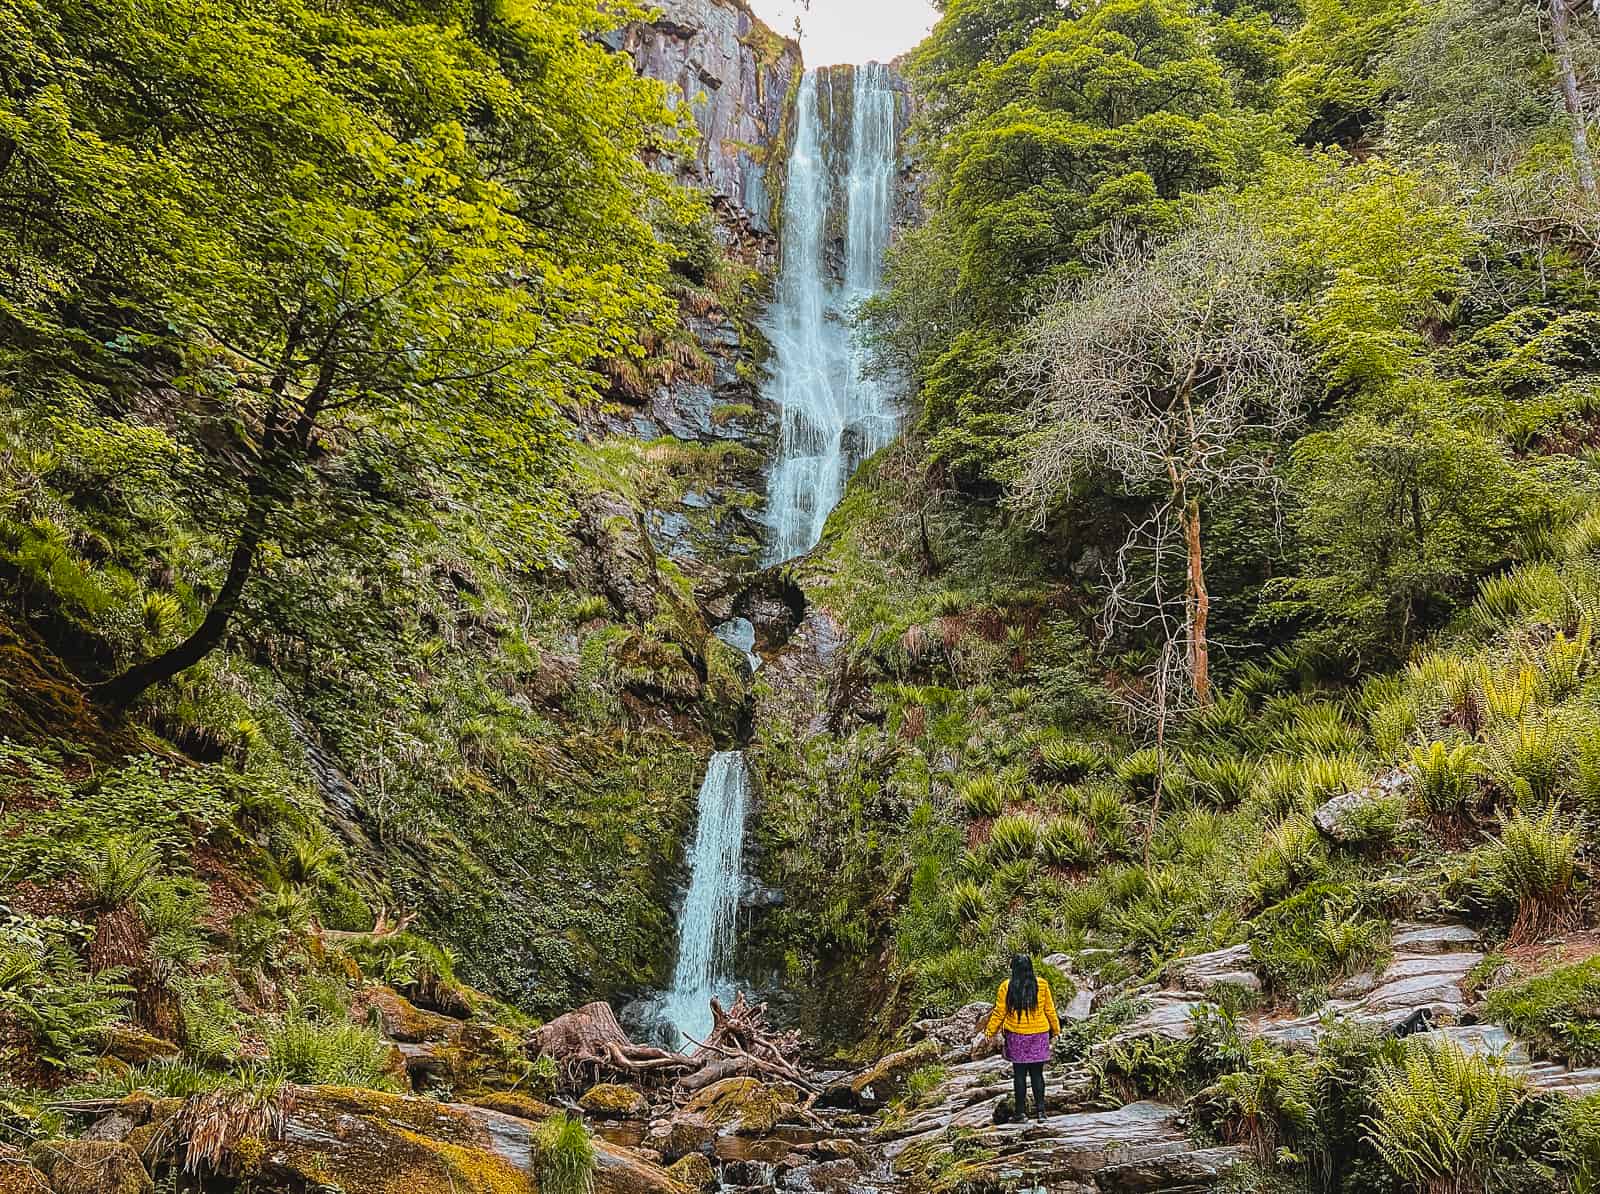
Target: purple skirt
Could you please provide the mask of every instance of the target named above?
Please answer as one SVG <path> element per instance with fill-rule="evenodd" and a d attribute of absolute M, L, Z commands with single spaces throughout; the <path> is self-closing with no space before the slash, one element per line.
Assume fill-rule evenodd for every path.
<path fill-rule="evenodd" d="M 1015 1033 L 1008 1030 L 1004 1032 L 1004 1045 L 1003 1054 L 1006 1060 L 1014 1064 L 1030 1064 L 1046 1062 L 1050 1059 L 1051 1045 L 1051 1037 L 1049 1032 L 1042 1032 L 1026 1034 Z"/>

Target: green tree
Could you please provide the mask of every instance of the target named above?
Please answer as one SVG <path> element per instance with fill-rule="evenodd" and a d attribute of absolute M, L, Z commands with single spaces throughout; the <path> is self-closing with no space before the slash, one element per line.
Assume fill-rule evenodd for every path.
<path fill-rule="evenodd" d="M 200 660 L 222 642 L 262 563 L 310 529 L 368 534 L 373 512 L 410 486 L 411 500 L 479 503 L 494 510 L 500 549 L 536 562 L 552 550 L 562 516 L 560 407 L 589 388 L 594 359 L 628 352 L 639 327 L 669 316 L 663 285 L 674 251 L 657 226 L 692 227 L 697 204 L 646 163 L 647 154 L 687 147 L 687 118 L 595 37 L 634 12 L 581 0 L 552 5 L 483 2 L 464 15 L 447 6 L 402 17 L 283 1 L 252 10 L 211 3 L 5 0 L 0 18 L 0 206 L 18 215 L 0 230 L 0 318 L 9 334 L 0 364 L 21 408 L 57 420 L 67 393 L 79 425 L 103 435 L 153 420 L 204 479 L 193 512 L 226 542 L 200 621 L 175 645 L 130 667 L 99 690 L 119 704 Z M 387 459 L 382 481 L 351 466 Z"/>

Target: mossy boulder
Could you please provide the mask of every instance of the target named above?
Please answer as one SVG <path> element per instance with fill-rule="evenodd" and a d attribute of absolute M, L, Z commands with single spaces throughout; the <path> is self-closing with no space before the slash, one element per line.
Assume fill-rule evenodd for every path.
<path fill-rule="evenodd" d="M 669 1119 L 659 1120 L 652 1124 L 644 1143 L 670 1161 L 708 1148 L 717 1135 L 717 1128 L 705 1113 L 685 1110 L 674 1115 Z"/>
<path fill-rule="evenodd" d="M 732 1125 L 735 1131 L 744 1135 L 761 1135 L 771 1132 L 778 1123 L 796 1113 L 802 1097 L 797 1089 L 786 1083 L 764 1083 L 754 1077 L 733 1077 L 718 1081 L 698 1092 L 685 1106 L 689 1111 L 702 1114 L 715 1126 Z"/>
<path fill-rule="evenodd" d="M 760 1080 L 753 1077 L 739 1076 L 722 1079 L 707 1086 L 693 1095 L 684 1106 L 688 1112 L 704 1114 L 713 1124 L 723 1124 L 734 1118 L 743 1102 L 762 1086 Z"/>
<path fill-rule="evenodd" d="M 251 1178 L 309 1186 L 336 1186 L 346 1194 L 528 1194 L 537 1177 L 537 1125 L 520 1116 L 469 1104 L 450 1104 L 353 1088 L 301 1087 L 289 1090 L 281 1139 L 268 1143 Z M 596 1138 L 595 1194 L 682 1194 L 683 1189 L 666 1171 L 629 1151 Z"/>
<path fill-rule="evenodd" d="M 434 1012 L 419 1008 L 401 994 L 387 987 L 375 987 L 364 994 L 367 1004 L 378 1012 L 384 1034 L 392 1040 L 407 1043 L 442 1042 L 455 1042 L 462 1034 L 464 1026 L 460 1020 Z"/>
<path fill-rule="evenodd" d="M 99 1044 L 103 1055 L 131 1065 L 139 1065 L 163 1058 L 177 1056 L 180 1051 L 178 1045 L 131 1025 L 116 1025 L 107 1029 L 101 1036 Z"/>
<path fill-rule="evenodd" d="M 44 1178 L 53 1194 L 149 1194 L 153 1189 L 153 1182 L 136 1152 L 125 1143 L 115 1141 L 59 1139 L 39 1143 L 30 1150 L 29 1160 Z"/>
<path fill-rule="evenodd" d="M 643 1116 L 648 1111 L 648 1102 L 644 1095 L 635 1088 L 613 1083 L 603 1083 L 590 1088 L 579 1098 L 579 1105 L 587 1112 L 600 1118 L 635 1118 Z"/>
<path fill-rule="evenodd" d="M 878 1106 L 894 1096 L 910 1072 L 920 1067 L 938 1061 L 941 1049 L 936 1041 L 925 1040 L 904 1050 L 889 1054 L 851 1079 L 850 1088 L 856 1100 L 864 1105 Z"/>
<path fill-rule="evenodd" d="M 667 1169 L 667 1173 L 676 1181 L 690 1190 L 707 1191 L 714 1189 L 716 1184 L 716 1175 L 710 1160 L 701 1153 L 692 1153 L 681 1158 Z"/>
<path fill-rule="evenodd" d="M 7 1146 L 0 1146 L 0 1194 L 50 1194 L 50 1187 L 44 1175 L 30 1163 L 21 1151 Z"/>
<path fill-rule="evenodd" d="M 475 1106 L 534 1122 L 541 1122 L 558 1113 L 556 1108 L 540 1100 L 518 1092 L 494 1091 L 470 1096 L 466 1101 Z"/>

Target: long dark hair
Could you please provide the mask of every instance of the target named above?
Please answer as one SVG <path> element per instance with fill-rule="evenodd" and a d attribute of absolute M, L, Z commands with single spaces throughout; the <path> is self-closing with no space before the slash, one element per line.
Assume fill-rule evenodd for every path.
<path fill-rule="evenodd" d="M 1031 959 L 1027 954 L 1018 954 L 1013 956 L 1006 1000 L 1008 1012 L 1031 1012 L 1036 1008 L 1038 1000 L 1038 983 Z"/>

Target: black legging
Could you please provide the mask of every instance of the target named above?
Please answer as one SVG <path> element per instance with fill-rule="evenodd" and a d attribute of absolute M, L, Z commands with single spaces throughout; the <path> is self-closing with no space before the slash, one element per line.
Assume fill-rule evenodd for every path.
<path fill-rule="evenodd" d="M 1019 1120 L 1026 1116 L 1026 1092 L 1030 1082 L 1033 1092 L 1035 1113 L 1042 1116 L 1044 1110 L 1045 1088 L 1043 1061 L 1034 1063 L 1013 1063 L 1014 1098 L 1015 1118 Z"/>

